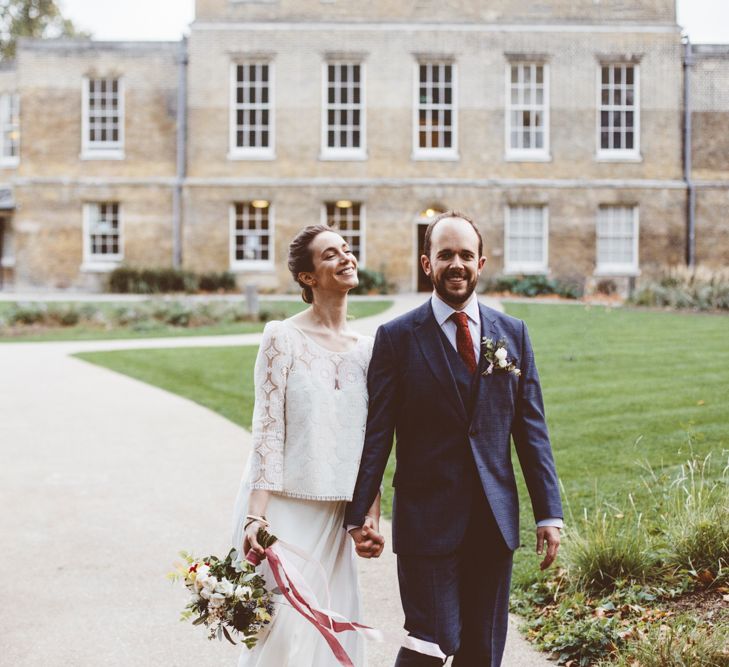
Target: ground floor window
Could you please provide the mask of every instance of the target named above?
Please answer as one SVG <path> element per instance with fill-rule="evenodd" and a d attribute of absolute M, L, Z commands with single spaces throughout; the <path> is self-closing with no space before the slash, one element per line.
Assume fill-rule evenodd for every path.
<path fill-rule="evenodd" d="M 545 273 L 548 268 L 548 216 L 547 207 L 542 205 L 520 205 L 507 207 L 505 221 L 505 272 L 534 273 Z"/>
<path fill-rule="evenodd" d="M 638 271 L 638 206 L 605 205 L 599 207 L 597 217 L 597 263 L 596 272 L 601 273 L 633 274 Z"/>
<path fill-rule="evenodd" d="M 359 264 L 364 266 L 364 205 L 360 202 L 356 202 L 348 200 L 326 201 L 324 205 L 324 212 L 326 224 L 335 229 L 349 245 Z"/>
<path fill-rule="evenodd" d="M 121 213 L 120 204 L 116 202 L 94 202 L 85 204 L 84 214 L 85 240 L 84 238 L 85 261 L 117 263 L 123 259 Z"/>
<path fill-rule="evenodd" d="M 254 269 L 269 268 L 273 266 L 273 215 L 271 203 L 267 200 L 261 199 L 234 203 L 231 212 L 231 237 L 230 241 L 231 267 L 235 269 Z"/>

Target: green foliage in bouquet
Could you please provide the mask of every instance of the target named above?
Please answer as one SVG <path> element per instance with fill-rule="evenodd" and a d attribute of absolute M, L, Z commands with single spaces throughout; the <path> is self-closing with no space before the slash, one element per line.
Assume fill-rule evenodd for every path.
<path fill-rule="evenodd" d="M 192 625 L 205 625 L 209 630 L 208 639 L 226 639 L 235 645 L 234 636 L 250 649 L 256 645 L 260 631 L 272 621 L 273 607 L 272 597 L 276 591 L 267 589 L 263 578 L 252 564 L 239 558 L 239 553 L 235 548 L 230 550 L 225 560 L 213 555 L 197 559 L 186 551 L 179 552 L 186 564 L 177 564 L 176 569 L 167 576 L 172 581 L 182 581 L 192 596 L 181 614 L 181 621 L 192 621 Z M 276 542 L 276 538 L 262 529 L 258 535 L 259 542 L 265 549 Z"/>

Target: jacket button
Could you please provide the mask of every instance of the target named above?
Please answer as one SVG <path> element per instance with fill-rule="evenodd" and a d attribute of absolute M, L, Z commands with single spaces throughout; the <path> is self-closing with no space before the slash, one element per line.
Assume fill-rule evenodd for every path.
<path fill-rule="evenodd" d="M 478 433 L 479 432 L 475 429 L 472 429 L 469 433 L 469 434 L 471 437 L 475 437 Z"/>

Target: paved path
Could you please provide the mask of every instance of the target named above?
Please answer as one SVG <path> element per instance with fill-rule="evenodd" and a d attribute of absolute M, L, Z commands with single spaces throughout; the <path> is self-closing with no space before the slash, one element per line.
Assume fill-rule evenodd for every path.
<path fill-rule="evenodd" d="M 249 433 L 218 415 L 183 398 L 68 356 L 74 351 L 139 347 L 256 344 L 258 336 L 238 336 L 61 343 L 5 344 L 0 346 L 0 535 L 3 558 L 3 603 L 0 607 L 0 663 L 20 667 L 75 667 L 126 666 L 194 667 L 233 665 L 238 648 L 204 639 L 201 631 L 175 621 L 186 597 L 182 587 L 164 580 L 178 549 L 224 554 L 229 544 L 229 514 L 250 444 Z M 361 561 L 364 591 L 367 622 L 394 631 L 402 626 L 394 559 L 389 551 L 378 561 Z M 504 667 L 549 665 L 512 629 Z M 396 642 L 370 646 L 370 667 L 390 667 L 397 649 Z M 417 304 L 423 297 L 398 297 L 388 318 Z M 383 317 L 357 321 L 356 327 L 364 332 L 372 333 Z"/>

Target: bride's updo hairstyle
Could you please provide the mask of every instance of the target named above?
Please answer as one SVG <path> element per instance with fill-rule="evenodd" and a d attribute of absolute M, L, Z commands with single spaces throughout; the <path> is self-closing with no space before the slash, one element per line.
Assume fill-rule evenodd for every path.
<path fill-rule="evenodd" d="M 331 228 L 325 225 L 320 224 L 307 226 L 296 235 L 289 245 L 288 260 L 288 268 L 296 282 L 301 286 L 302 290 L 301 295 L 304 302 L 308 304 L 313 303 L 314 297 L 312 288 L 299 280 L 299 274 L 303 272 L 314 272 L 314 265 L 310 245 L 317 236 L 324 232 L 331 231 Z"/>

